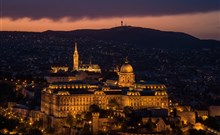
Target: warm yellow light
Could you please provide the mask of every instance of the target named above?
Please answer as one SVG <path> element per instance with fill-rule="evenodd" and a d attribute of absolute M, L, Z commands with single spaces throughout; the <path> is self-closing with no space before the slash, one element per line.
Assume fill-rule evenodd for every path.
<path fill-rule="evenodd" d="M 205 120 L 209 117 L 205 115 L 201 117 L 203 118 L 201 119 Z"/>
<path fill-rule="evenodd" d="M 204 125 L 200 124 L 202 123 L 197 123 L 194 125 L 194 129 L 199 130 L 204 130 Z"/>

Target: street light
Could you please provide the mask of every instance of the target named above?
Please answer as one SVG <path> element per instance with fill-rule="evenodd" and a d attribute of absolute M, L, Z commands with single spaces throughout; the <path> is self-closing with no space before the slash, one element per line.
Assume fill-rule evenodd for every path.
<path fill-rule="evenodd" d="M 92 131 L 91 126 L 92 122 L 93 121 L 89 121 L 89 126 L 90 134 Z"/>

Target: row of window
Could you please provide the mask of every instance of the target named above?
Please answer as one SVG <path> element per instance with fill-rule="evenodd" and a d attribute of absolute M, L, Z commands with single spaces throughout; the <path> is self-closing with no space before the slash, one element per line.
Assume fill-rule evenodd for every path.
<path fill-rule="evenodd" d="M 89 110 L 89 106 L 79 106 L 75 107 L 60 107 L 60 111 L 84 111 Z"/>
<path fill-rule="evenodd" d="M 155 92 L 155 95 L 160 95 L 158 96 L 162 95 L 163 96 L 168 94 L 165 92 Z"/>
<path fill-rule="evenodd" d="M 86 98 L 86 97 L 77 98 L 75 97 L 73 98 L 66 98 L 60 99 L 60 105 L 64 105 L 68 104 L 66 105 L 71 104 L 80 104 L 84 103 L 84 104 L 92 101 L 92 98 L 90 97 Z"/>
<path fill-rule="evenodd" d="M 135 102 L 131 102 L 131 104 L 129 105 L 134 106 L 160 106 L 160 103 L 161 102 L 139 102 L 141 103 Z M 162 103 L 161 105 L 163 106 L 167 104 L 166 103 Z"/>
<path fill-rule="evenodd" d="M 162 86 L 146 86 L 146 88 L 151 89 L 162 89 L 166 87 Z"/>
<path fill-rule="evenodd" d="M 75 89 L 85 89 L 90 87 L 87 85 L 82 85 L 84 84 L 80 85 L 53 85 L 49 86 L 49 88 L 56 89 L 72 89 L 70 88 Z"/>

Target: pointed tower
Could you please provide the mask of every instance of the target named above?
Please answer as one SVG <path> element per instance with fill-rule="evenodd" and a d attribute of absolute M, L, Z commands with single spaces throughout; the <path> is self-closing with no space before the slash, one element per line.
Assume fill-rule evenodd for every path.
<path fill-rule="evenodd" d="M 77 43 L 75 43 L 75 48 L 73 56 L 73 70 L 74 70 L 78 71 L 79 65 L 79 56 L 77 48 Z"/>

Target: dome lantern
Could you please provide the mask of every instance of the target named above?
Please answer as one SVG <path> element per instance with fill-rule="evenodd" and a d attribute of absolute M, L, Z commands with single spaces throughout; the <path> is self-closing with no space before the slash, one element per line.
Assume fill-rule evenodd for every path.
<path fill-rule="evenodd" d="M 129 63 L 127 58 L 126 56 L 125 63 L 121 66 L 120 71 L 122 73 L 133 73 L 133 68 Z"/>

